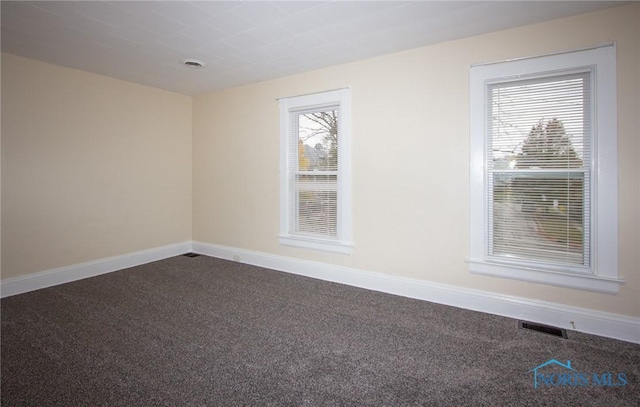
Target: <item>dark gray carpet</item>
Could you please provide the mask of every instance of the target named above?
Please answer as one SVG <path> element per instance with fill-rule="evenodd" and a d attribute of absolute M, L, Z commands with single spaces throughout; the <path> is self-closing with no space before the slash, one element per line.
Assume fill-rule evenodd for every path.
<path fill-rule="evenodd" d="M 181 256 L 69 284 L 2 299 L 1 406 L 289 406 L 519 405 L 640 406 L 640 345 L 571 332 L 568 339 L 518 329 L 515 320 L 379 293 L 202 256 L 194 258 Z M 627 386 L 548 386 L 534 390 L 531 369 L 550 359 L 571 363 L 578 372 L 626 374 Z"/>

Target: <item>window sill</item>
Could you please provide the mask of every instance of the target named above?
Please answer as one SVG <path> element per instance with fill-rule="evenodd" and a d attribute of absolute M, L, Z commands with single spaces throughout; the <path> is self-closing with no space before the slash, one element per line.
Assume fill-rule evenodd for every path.
<path fill-rule="evenodd" d="M 624 279 L 609 278 L 590 274 L 581 274 L 568 272 L 545 270 L 523 266 L 509 265 L 473 259 L 466 259 L 471 273 L 507 278 L 562 287 L 586 290 L 603 293 L 616 294 L 619 290 L 619 285 L 624 284 Z"/>
<path fill-rule="evenodd" d="M 289 235 L 279 237 L 280 244 L 288 246 L 297 247 L 328 252 L 351 255 L 353 248 L 352 244 L 343 242 L 312 238 L 300 236 L 293 236 Z"/>

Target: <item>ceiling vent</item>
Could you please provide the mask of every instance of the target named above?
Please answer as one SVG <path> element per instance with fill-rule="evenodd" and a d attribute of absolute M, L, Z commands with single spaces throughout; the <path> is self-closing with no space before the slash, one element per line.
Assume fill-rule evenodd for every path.
<path fill-rule="evenodd" d="M 195 59 L 184 59 L 183 58 L 182 63 L 186 66 L 193 69 L 198 69 L 204 67 L 205 63 L 202 61 Z"/>

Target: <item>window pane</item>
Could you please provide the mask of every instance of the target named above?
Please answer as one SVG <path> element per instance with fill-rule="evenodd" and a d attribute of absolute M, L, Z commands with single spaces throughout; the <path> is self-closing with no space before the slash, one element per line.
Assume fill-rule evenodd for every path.
<path fill-rule="evenodd" d="M 298 115 L 298 165 L 299 171 L 336 171 L 338 168 L 338 123 L 339 117 L 337 109 L 327 109 Z"/>
<path fill-rule="evenodd" d="M 490 105 L 489 139 L 487 145 L 488 191 L 489 201 L 489 255 L 498 257 L 529 260 L 534 262 L 583 266 L 588 266 L 590 261 L 590 203 L 590 121 L 589 72 L 490 84 L 488 94 Z"/>
<path fill-rule="evenodd" d="M 488 144 L 490 164 L 495 168 L 574 168 L 578 168 L 590 161 L 590 93 L 589 72 L 550 78 L 543 78 L 490 85 L 489 90 L 490 121 L 489 125 L 490 139 Z"/>
<path fill-rule="evenodd" d="M 567 173 L 524 175 L 514 175 L 494 174 L 492 215 L 493 243 L 492 248 L 494 256 L 517 258 L 554 263 L 580 265 L 588 265 L 588 244 L 585 240 L 586 231 L 584 219 L 584 182 L 583 173 Z"/>
<path fill-rule="evenodd" d="M 297 136 L 298 170 L 295 177 L 296 220 L 293 232 L 314 235 L 324 238 L 337 238 L 337 207 L 338 133 L 339 108 L 327 108 L 318 110 L 303 112 L 296 115 L 298 126 Z"/>
<path fill-rule="evenodd" d="M 337 237 L 337 175 L 298 175 L 296 184 L 297 194 L 297 211 L 298 215 L 296 223 L 296 228 L 295 232 L 312 234 L 327 237 Z"/>

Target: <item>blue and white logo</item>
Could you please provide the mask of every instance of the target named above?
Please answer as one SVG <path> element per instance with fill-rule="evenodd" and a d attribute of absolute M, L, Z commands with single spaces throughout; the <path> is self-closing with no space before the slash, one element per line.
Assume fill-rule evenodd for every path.
<path fill-rule="evenodd" d="M 566 364 L 555 359 L 551 359 L 528 371 L 533 372 L 534 378 L 534 388 L 545 387 L 584 387 L 588 386 L 609 387 L 617 387 L 626 386 L 628 382 L 626 373 L 620 372 L 616 373 L 610 372 L 595 373 L 593 372 L 579 372 L 571 366 L 571 360 L 567 360 Z M 561 369 L 556 368 L 553 372 L 544 373 L 549 370 L 555 365 Z"/>

